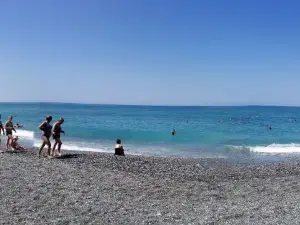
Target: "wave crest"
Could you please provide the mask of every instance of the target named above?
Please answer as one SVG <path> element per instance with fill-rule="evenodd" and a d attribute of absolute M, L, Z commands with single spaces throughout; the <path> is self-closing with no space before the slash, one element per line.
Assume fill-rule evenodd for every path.
<path fill-rule="evenodd" d="M 276 143 L 266 146 L 260 146 L 250 147 L 250 151 L 256 152 L 259 153 L 300 153 L 300 144 L 293 143 L 289 144 L 274 144 Z"/>
<path fill-rule="evenodd" d="M 295 143 L 285 144 L 279 144 L 273 143 L 273 144 L 265 146 L 226 146 L 233 150 L 245 152 L 246 151 L 257 153 L 267 153 L 271 154 L 280 153 L 300 153 L 300 144 Z"/>
<path fill-rule="evenodd" d="M 74 143 L 63 142 L 63 144 L 61 148 L 63 150 L 81 151 L 97 152 L 101 152 L 114 153 L 114 150 L 111 148 L 107 148 L 100 146 L 97 149 L 96 145 L 95 147 L 86 146 L 86 143 L 78 143 L 74 142 Z M 35 147 L 40 147 L 41 143 L 41 141 L 35 141 L 33 145 Z"/>
<path fill-rule="evenodd" d="M 34 139 L 34 134 L 36 134 L 32 131 L 25 130 L 19 129 L 17 129 L 17 133 L 16 131 L 15 135 L 21 137 L 23 139 Z"/>

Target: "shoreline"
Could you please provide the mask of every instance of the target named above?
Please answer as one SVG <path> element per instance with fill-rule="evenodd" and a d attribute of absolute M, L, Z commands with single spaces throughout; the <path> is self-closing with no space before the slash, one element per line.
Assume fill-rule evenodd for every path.
<path fill-rule="evenodd" d="M 226 163 L 224 160 L 207 158 L 198 159 L 190 158 L 142 156 L 132 155 L 118 156 L 108 153 L 97 153 L 73 151 L 63 151 L 63 156 L 55 159 L 37 158 L 36 151 L 31 151 L 0 154 L 0 187 L 1 195 L 0 200 L 1 220 L 2 224 L 163 224 L 297 224 L 300 218 L 298 204 L 300 200 L 300 161 L 279 163 L 242 165 Z"/>

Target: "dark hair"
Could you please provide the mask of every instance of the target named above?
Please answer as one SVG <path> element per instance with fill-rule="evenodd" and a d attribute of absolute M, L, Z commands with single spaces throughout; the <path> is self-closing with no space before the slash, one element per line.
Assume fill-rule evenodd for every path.
<path fill-rule="evenodd" d="M 117 139 L 116 142 L 117 144 L 121 144 L 121 140 L 119 139 Z"/>
<path fill-rule="evenodd" d="M 52 120 L 52 116 L 47 116 L 46 119 L 46 121 L 51 121 Z"/>

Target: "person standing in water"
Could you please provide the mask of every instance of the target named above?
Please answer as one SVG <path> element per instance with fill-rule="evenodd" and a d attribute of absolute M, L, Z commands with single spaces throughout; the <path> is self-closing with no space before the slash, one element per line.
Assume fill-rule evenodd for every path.
<path fill-rule="evenodd" d="M 7 122 L 5 123 L 5 127 L 7 139 L 6 144 L 6 148 L 9 149 L 10 145 L 9 147 L 10 143 L 10 139 L 12 138 L 12 131 L 16 132 L 16 130 L 14 128 L 13 121 L 12 123 L 13 117 L 11 116 L 9 116 Z"/>
<path fill-rule="evenodd" d="M 54 156 L 55 152 L 55 149 L 58 144 L 58 156 L 61 156 L 61 151 L 60 153 L 62 142 L 60 138 L 61 133 L 65 134 L 66 133 L 62 130 L 61 126 L 64 122 L 64 120 L 65 119 L 61 118 L 53 125 L 52 134 L 54 141 L 55 139 L 55 144 L 54 144 L 52 152 L 52 156 Z"/>
<path fill-rule="evenodd" d="M 52 120 L 52 116 L 47 116 L 45 121 L 39 126 L 39 129 L 43 131 L 42 138 L 43 143 L 42 144 L 39 150 L 38 157 L 40 157 L 42 151 L 46 144 L 48 147 L 48 156 L 51 157 L 51 144 L 50 140 L 52 128 L 52 125 L 50 124 Z"/>
<path fill-rule="evenodd" d="M 176 130 L 174 129 L 173 129 L 171 134 L 174 136 L 176 134 Z"/>
<path fill-rule="evenodd" d="M 5 134 L 5 133 L 3 125 L 1 121 L 1 113 L 0 116 L 0 147 L 1 145 L 1 130 L 3 133 L 4 136 Z"/>

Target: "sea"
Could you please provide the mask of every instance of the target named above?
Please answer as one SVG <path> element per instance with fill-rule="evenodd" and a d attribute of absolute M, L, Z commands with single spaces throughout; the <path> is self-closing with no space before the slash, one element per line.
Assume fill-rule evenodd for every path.
<path fill-rule="evenodd" d="M 62 127 L 66 134 L 62 136 L 63 143 L 62 150 L 68 150 L 113 153 L 116 139 L 121 139 L 127 154 L 170 157 L 211 157 L 222 158 L 234 162 L 259 162 L 263 161 L 270 162 L 295 159 L 300 159 L 300 108 L 295 107 L 254 106 L 216 107 L 197 106 L 191 107 L 105 105 L 54 103 L 0 103 L 0 110 L 3 125 L 8 116 L 12 115 L 14 123 L 24 124 L 24 129 L 17 129 L 17 134 L 20 139 L 20 143 L 28 147 L 39 147 L 41 143 L 41 132 L 38 127 L 44 120 L 47 115 L 53 116 L 53 123 L 61 117 L 66 120 Z M 173 129 L 177 130 L 176 135 L 171 134 Z"/>

